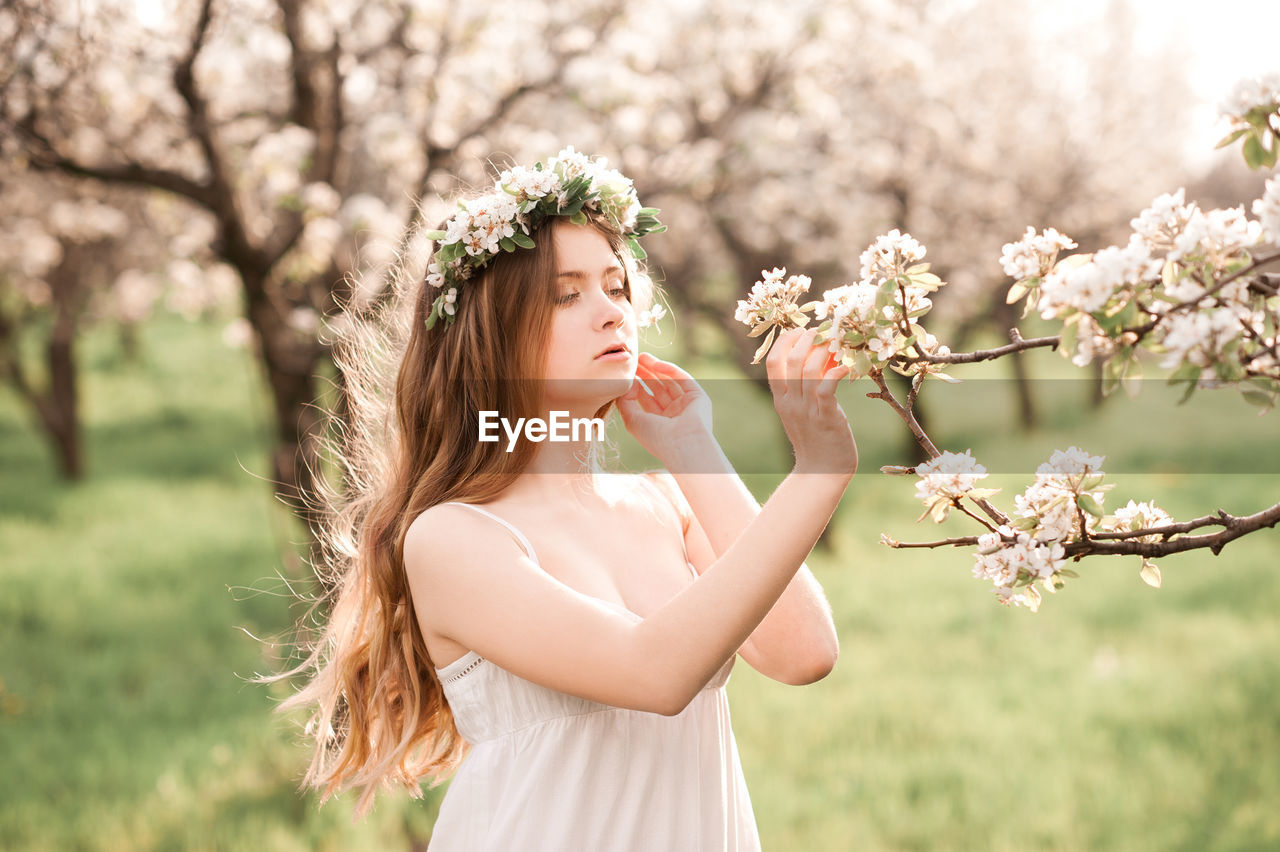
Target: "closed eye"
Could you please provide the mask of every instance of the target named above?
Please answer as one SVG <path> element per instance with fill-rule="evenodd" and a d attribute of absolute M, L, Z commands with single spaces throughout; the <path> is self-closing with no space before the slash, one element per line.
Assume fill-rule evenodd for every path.
<path fill-rule="evenodd" d="M 626 286 L 610 287 L 608 291 L 611 298 L 618 299 L 618 298 L 629 299 L 629 292 Z M 556 301 L 556 305 L 570 305 L 581 295 L 576 291 L 560 295 Z"/>

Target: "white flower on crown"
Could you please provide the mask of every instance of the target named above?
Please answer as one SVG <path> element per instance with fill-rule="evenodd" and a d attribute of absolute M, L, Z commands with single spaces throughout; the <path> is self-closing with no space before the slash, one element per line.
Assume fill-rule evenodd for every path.
<path fill-rule="evenodd" d="M 536 170 L 521 166 L 516 166 L 501 173 L 499 181 L 500 185 L 514 196 L 518 205 L 533 199 L 539 199 L 558 191 L 560 182 L 555 173 L 549 170 Z"/>
<path fill-rule="evenodd" d="M 426 278 L 427 283 L 432 287 L 437 289 L 444 286 L 444 278 L 438 263 L 433 261 L 428 266 Z"/>
<path fill-rule="evenodd" d="M 548 161 L 548 170 L 554 170 L 560 177 L 562 182 L 566 183 L 580 175 L 594 172 L 597 167 L 604 168 L 607 164 L 607 160 L 602 157 L 597 159 L 594 164 L 585 154 L 576 151 L 573 146 L 568 146 L 560 151 L 556 156 Z"/>
<path fill-rule="evenodd" d="M 446 222 L 443 229 L 425 232 L 427 237 L 437 242 L 436 261 L 427 269 L 426 284 L 453 293 L 454 300 L 437 295 L 425 325 L 431 329 L 441 316 L 452 317 L 458 284 L 467 280 L 500 252 L 533 247 L 532 231 L 550 216 L 571 215 L 579 222 L 581 211 L 599 212 L 613 221 L 628 241 L 633 256 L 644 257 L 637 241 L 640 237 L 665 230 L 656 217 L 657 211 L 641 207 L 631 180 L 615 170 L 608 169 L 603 158 L 593 160 L 569 147 L 534 168 L 515 166 L 502 172 L 490 193 L 461 202 L 456 212 Z"/>

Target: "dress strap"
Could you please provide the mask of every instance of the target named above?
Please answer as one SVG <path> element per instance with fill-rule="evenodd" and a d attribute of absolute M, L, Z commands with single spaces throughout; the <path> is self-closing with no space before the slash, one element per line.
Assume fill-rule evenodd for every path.
<path fill-rule="evenodd" d="M 524 548 L 531 560 L 540 567 L 536 554 L 531 544 L 525 535 L 511 523 L 489 511 L 472 504 L 455 501 L 449 501 L 437 505 L 455 505 L 468 507 L 496 521 L 508 529 L 517 539 Z"/>

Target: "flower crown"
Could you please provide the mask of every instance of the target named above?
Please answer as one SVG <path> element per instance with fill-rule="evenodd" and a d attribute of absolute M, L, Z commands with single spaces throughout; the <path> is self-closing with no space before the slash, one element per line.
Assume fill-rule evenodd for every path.
<path fill-rule="evenodd" d="M 425 237 L 437 241 L 437 248 L 427 270 L 426 283 L 440 291 L 424 324 L 429 330 L 443 317 L 447 326 L 455 320 L 458 289 L 497 254 L 536 246 L 529 234 L 551 216 L 567 216 L 573 224 L 587 225 L 586 210 L 599 212 L 621 231 L 636 259 L 647 257 L 637 238 L 666 230 L 656 217 L 658 209 L 641 207 L 630 179 L 608 166 L 605 158 L 590 158 L 568 146 L 555 157 L 529 168 L 518 166 L 502 172 L 492 191 L 475 199 L 460 201 L 458 210 L 446 223 L 445 230 L 426 231 Z"/>

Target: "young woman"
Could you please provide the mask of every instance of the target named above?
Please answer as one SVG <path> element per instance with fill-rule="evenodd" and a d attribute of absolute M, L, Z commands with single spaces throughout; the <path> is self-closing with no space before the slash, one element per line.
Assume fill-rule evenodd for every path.
<path fill-rule="evenodd" d="M 833 391 L 844 374 L 807 330 L 781 334 L 766 362 L 775 407 L 795 452 L 795 467 L 761 508 L 738 478 L 712 435 L 710 403 L 695 381 L 679 367 L 638 351 L 637 311 L 652 295 L 626 244 L 658 227 L 652 211 L 640 210 L 628 180 L 569 149 L 543 166 L 505 172 L 492 193 L 465 203 L 436 238 L 435 259 L 404 301 L 407 325 L 397 325 L 394 304 L 344 360 L 355 424 L 343 448 L 353 483 L 329 531 L 334 604 L 308 663 L 313 677 L 285 706 L 311 705 L 317 750 L 306 781 L 329 792 L 362 786 L 361 814 L 379 786 L 399 781 L 417 792 L 421 778 L 442 778 L 461 764 L 443 801 L 431 850 L 758 849 L 759 840 L 730 725 L 725 686 L 736 656 L 768 676 L 793 685 L 814 682 L 830 672 L 839 650 L 828 604 L 803 561 L 828 522 L 857 465 L 856 445 Z M 627 429 L 667 470 L 646 476 L 601 471 L 593 439 L 550 441 L 510 423 L 603 418 L 616 406 Z M 393 396 L 377 395 L 377 372 L 364 367 L 378 352 L 398 364 Z M 479 438 L 496 417 L 506 423 L 497 441 Z"/>

